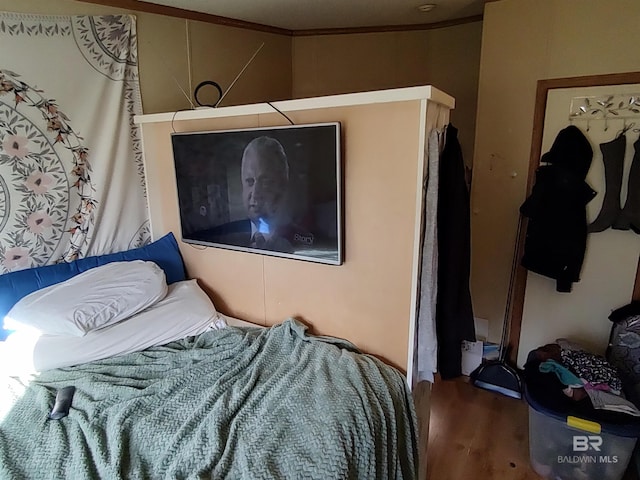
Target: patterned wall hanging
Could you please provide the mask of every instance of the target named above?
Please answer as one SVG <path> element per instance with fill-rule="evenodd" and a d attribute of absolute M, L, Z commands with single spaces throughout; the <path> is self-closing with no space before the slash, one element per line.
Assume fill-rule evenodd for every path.
<path fill-rule="evenodd" d="M 133 124 L 133 115 L 142 113 L 138 78 L 136 25 L 134 17 L 125 15 L 95 16 L 46 16 L 0 13 L 0 142 L 0 273 L 127 249 L 147 243 L 150 237 L 139 127 Z"/>

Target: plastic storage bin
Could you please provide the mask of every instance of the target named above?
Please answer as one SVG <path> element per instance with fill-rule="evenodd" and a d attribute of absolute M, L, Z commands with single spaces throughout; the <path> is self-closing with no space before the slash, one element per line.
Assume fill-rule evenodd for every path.
<path fill-rule="evenodd" d="M 545 408 L 531 398 L 525 390 L 525 397 L 529 405 L 529 431 L 530 461 L 533 469 L 545 479 L 580 480 L 620 480 L 624 475 L 639 435 L 637 426 L 629 427 L 596 423 L 575 417 L 560 415 Z"/>

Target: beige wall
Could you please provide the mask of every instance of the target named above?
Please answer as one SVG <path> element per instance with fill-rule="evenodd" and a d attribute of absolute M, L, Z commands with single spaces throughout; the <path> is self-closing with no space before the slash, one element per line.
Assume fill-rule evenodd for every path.
<path fill-rule="evenodd" d="M 456 107 L 451 116 L 452 123 L 458 127 L 465 160 L 468 165 L 472 164 L 482 25 L 482 21 L 452 27 L 418 31 L 298 37 L 293 38 L 293 97 L 296 98 L 418 85 L 432 85 L 456 98 Z"/>
<path fill-rule="evenodd" d="M 193 89 L 203 80 L 213 80 L 220 84 L 224 92 L 263 42 L 264 46 L 239 79 L 222 102 L 221 106 L 244 104 L 287 99 L 291 98 L 292 79 L 291 70 L 291 37 L 198 22 L 190 22 L 192 59 Z M 198 96 L 213 101 L 217 97 L 205 94 Z"/>
<path fill-rule="evenodd" d="M 286 113 L 297 123 L 341 121 L 343 145 L 344 262 L 340 267 L 215 248 L 204 248 L 179 242 L 189 275 L 200 279 L 221 312 L 260 324 L 272 325 L 294 315 L 312 326 L 314 333 L 337 336 L 351 340 L 368 353 L 376 354 L 401 369 L 407 368 L 409 335 L 414 288 L 414 262 L 416 235 L 416 222 L 420 217 L 417 203 L 419 168 L 425 153 L 425 130 L 447 121 L 448 111 L 440 115 L 430 107 L 424 124 L 423 101 L 413 100 L 380 104 L 300 110 Z M 170 136 L 173 127 L 178 131 L 199 131 L 284 124 L 278 114 L 246 114 L 241 116 L 180 121 L 143 124 L 144 146 L 152 228 L 156 236 L 171 231 L 180 239 L 180 224 Z"/>
<path fill-rule="evenodd" d="M 0 10 L 5 11 L 62 15 L 87 14 L 130 13 L 137 16 L 140 81 L 144 113 L 162 112 L 190 108 L 189 101 L 179 89 L 177 82 L 189 96 L 201 80 L 216 80 L 225 90 L 260 44 L 265 43 L 263 50 L 224 100 L 225 105 L 289 98 L 291 91 L 291 40 L 287 37 L 140 12 L 84 3 L 72 0 L 0 0 Z M 203 89 L 202 100 L 213 100 L 208 91 Z"/>
<path fill-rule="evenodd" d="M 640 2 L 632 0 L 502 0 L 486 4 L 484 20 L 478 101 L 478 109 L 472 193 L 472 293 L 476 315 L 490 320 L 491 338 L 499 338 L 505 303 L 519 207 L 524 200 L 531 142 L 536 84 L 538 79 L 591 75 L 640 70 L 640 56 L 634 46 L 640 42 L 637 20 L 640 16 Z M 613 309 L 617 300 L 595 288 L 589 294 L 599 298 L 601 303 Z M 546 295 L 537 295 L 537 302 L 548 302 L 557 293 L 549 291 Z M 538 335 L 544 324 L 532 327 Z M 629 258 L 629 262 L 636 263 L 638 258 Z M 557 329 L 550 336 L 556 337 Z"/>

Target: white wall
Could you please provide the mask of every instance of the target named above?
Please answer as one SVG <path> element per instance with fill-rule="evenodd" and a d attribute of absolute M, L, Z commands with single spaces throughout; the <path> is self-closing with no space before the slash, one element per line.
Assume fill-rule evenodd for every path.
<path fill-rule="evenodd" d="M 608 229 L 602 232 L 590 234 L 580 281 L 574 284 L 572 293 L 559 293 L 555 291 L 555 281 L 533 273 L 528 274 L 518 363 L 522 366 L 529 351 L 560 337 L 567 337 L 584 345 L 593 352 L 603 354 L 606 348 L 611 324 L 608 317 L 612 310 L 629 302 L 633 289 L 638 258 L 640 254 L 640 237 L 632 231 L 623 231 Z M 612 119 L 606 123 L 597 119 L 588 123 L 580 119 L 574 122 L 583 132 L 592 145 L 594 155 L 586 182 L 599 193 L 587 206 L 588 222 L 592 222 L 600 211 L 605 192 L 604 164 L 599 144 L 615 139 L 624 127 L 624 121 Z M 640 93 L 640 85 L 625 86 L 550 90 L 548 98 L 542 147 L 542 152 L 548 151 L 558 132 L 568 125 L 568 113 L 572 98 L 586 96 L 603 96 L 622 92 Z M 629 167 L 634 153 L 633 143 L 638 139 L 638 133 L 631 131 L 626 134 L 627 144 L 623 182 L 622 200 L 624 205 Z"/>

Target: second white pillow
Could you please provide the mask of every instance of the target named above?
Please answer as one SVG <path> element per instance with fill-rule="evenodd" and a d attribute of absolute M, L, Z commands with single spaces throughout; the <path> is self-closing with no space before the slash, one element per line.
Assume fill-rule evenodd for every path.
<path fill-rule="evenodd" d="M 129 262 L 113 262 L 86 271 L 64 282 L 50 286 L 32 293 L 23 298 L 9 311 L 4 320 L 4 328 L 12 330 L 34 329 L 44 334 L 82 336 L 91 331 L 117 323 L 149 307 L 164 298 L 167 293 L 166 277 L 162 269 L 154 263 L 138 260 Z"/>

